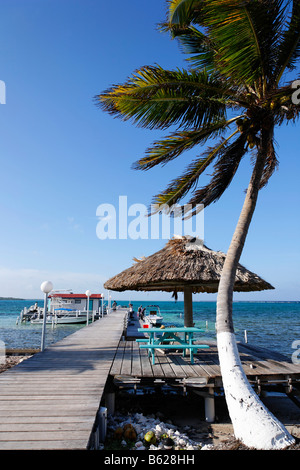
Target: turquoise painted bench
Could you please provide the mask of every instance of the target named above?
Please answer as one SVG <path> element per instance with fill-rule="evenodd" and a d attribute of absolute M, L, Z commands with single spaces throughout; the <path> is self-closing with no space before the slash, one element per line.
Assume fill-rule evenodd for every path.
<path fill-rule="evenodd" d="M 149 338 L 137 339 L 136 341 L 141 344 L 138 346 L 142 349 L 148 349 L 149 357 L 152 356 L 152 364 L 155 364 L 155 349 L 178 350 L 183 350 L 183 356 L 185 356 L 186 349 L 190 351 L 190 358 L 192 365 L 194 362 L 194 351 L 201 349 L 208 349 L 210 346 L 203 344 L 193 344 L 193 337 L 194 333 L 204 332 L 201 329 L 193 327 L 180 327 L 176 328 L 147 328 L 145 329 L 141 328 L 138 330 L 148 334 Z M 183 333 L 184 339 L 178 336 L 179 333 Z M 170 341 L 176 341 L 176 344 L 170 344 Z"/>
<path fill-rule="evenodd" d="M 142 349 L 148 349 L 149 353 L 151 353 L 152 357 L 152 363 L 154 366 L 155 362 L 155 349 L 165 349 L 172 350 L 170 349 L 177 350 L 182 349 L 183 351 L 183 356 L 185 356 L 185 351 L 188 349 L 190 352 L 190 360 L 192 365 L 194 362 L 194 351 L 200 349 L 206 349 L 210 347 L 207 345 L 198 344 L 192 345 L 186 343 L 186 344 L 180 343 L 182 344 L 165 344 L 161 343 L 163 344 L 157 344 L 153 345 L 149 344 L 141 344 L 140 347 Z"/>

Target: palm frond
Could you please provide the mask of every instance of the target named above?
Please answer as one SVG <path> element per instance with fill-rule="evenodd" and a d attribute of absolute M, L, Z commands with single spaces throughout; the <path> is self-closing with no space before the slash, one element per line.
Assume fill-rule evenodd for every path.
<path fill-rule="evenodd" d="M 295 67 L 297 61 L 300 57 L 300 3 L 298 0 L 293 2 L 293 6 L 290 21 L 288 26 L 282 35 L 282 40 L 278 48 L 277 62 L 276 67 L 275 73 L 274 74 L 278 84 L 285 70 L 293 70 Z"/>
<path fill-rule="evenodd" d="M 234 90 L 229 88 L 214 74 L 209 74 L 205 71 L 165 70 L 158 66 L 145 66 L 138 70 L 125 84 L 112 87 L 96 97 L 97 104 L 107 112 L 124 120 L 132 120 L 138 126 L 143 127 L 164 129 L 172 125 L 178 125 L 197 128 L 220 121 L 226 114 L 226 104 L 228 99 L 236 99 Z"/>
<path fill-rule="evenodd" d="M 222 151 L 223 147 L 225 149 L 227 142 L 239 131 L 235 131 L 232 135 L 222 141 L 214 147 L 205 152 L 203 156 L 193 161 L 188 167 L 182 176 L 172 181 L 165 191 L 157 195 L 154 200 L 154 204 L 159 205 L 166 205 L 171 206 L 175 204 L 197 185 L 198 180 L 200 176 L 205 170 Z"/>
<path fill-rule="evenodd" d="M 234 142 L 224 147 L 223 148 L 215 165 L 211 180 L 207 185 L 194 192 L 193 196 L 188 203 L 194 207 L 194 211 L 196 205 L 202 204 L 206 207 L 219 199 L 230 184 L 236 172 L 243 157 L 247 151 L 246 141 L 247 137 L 243 132 Z"/>
<path fill-rule="evenodd" d="M 177 27 L 175 24 L 172 28 L 174 38 L 178 39 L 180 45 L 183 52 L 190 57 L 186 58 L 190 65 L 196 68 L 201 69 L 205 68 L 206 70 L 211 71 L 215 69 L 214 59 L 216 52 L 214 45 L 208 36 L 195 27 L 191 25 L 185 28 Z"/>
<path fill-rule="evenodd" d="M 216 59 L 223 74 L 250 83 L 259 79 L 265 80 L 273 66 L 273 51 L 276 50 L 280 29 L 284 20 L 282 1 L 271 2 L 266 0 L 248 0 L 244 1 L 236 0 L 224 0 L 220 1 L 205 1 L 205 22 L 208 26 L 210 38 L 218 45 L 218 53 Z"/>
<path fill-rule="evenodd" d="M 191 149 L 196 146 L 205 144 L 208 139 L 215 138 L 219 136 L 234 122 L 241 118 L 241 116 L 237 116 L 229 120 L 222 120 L 214 125 L 192 130 L 177 132 L 173 133 L 164 139 L 154 142 L 153 146 L 146 151 L 146 156 L 140 159 L 132 165 L 134 170 L 148 170 L 159 164 L 163 165 L 176 158 L 184 152 Z"/>
<path fill-rule="evenodd" d="M 215 50 L 210 38 L 204 31 L 196 27 L 197 21 L 200 16 L 203 2 L 194 0 L 171 0 L 169 3 L 169 7 L 167 21 L 160 25 L 160 29 L 166 32 L 170 32 L 172 38 L 178 39 L 184 53 L 192 56 L 187 59 L 192 65 L 201 69 L 205 67 L 207 69 L 212 70 L 214 66 L 213 61 Z"/>
<path fill-rule="evenodd" d="M 286 1 L 282 0 L 198 0 L 172 0 L 169 5 L 169 14 L 165 29 L 171 30 L 172 35 L 178 38 L 185 48 L 185 52 L 193 54 L 191 61 L 196 66 L 200 67 L 204 65 L 210 67 L 214 64 L 221 74 L 236 80 L 250 83 L 259 79 L 266 85 L 268 76 L 274 68 L 285 21 Z"/>
<path fill-rule="evenodd" d="M 199 0 L 170 0 L 168 8 L 168 24 L 176 24 L 183 25 L 189 23 L 197 18 L 201 10 L 202 5 L 203 1 Z"/>
<path fill-rule="evenodd" d="M 267 154 L 265 162 L 265 164 L 262 176 L 260 185 L 260 189 L 266 186 L 270 178 L 274 172 L 278 167 L 278 162 L 274 146 L 273 139 L 268 140 L 267 150 Z"/>

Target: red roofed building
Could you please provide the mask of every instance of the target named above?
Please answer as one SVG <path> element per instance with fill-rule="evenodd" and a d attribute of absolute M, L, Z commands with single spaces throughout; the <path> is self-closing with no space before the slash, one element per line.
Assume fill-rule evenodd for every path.
<path fill-rule="evenodd" d="M 87 298 L 86 294 L 77 294 L 66 292 L 53 292 L 49 294 L 50 305 L 49 309 L 52 313 L 56 310 L 64 309 L 71 310 L 87 310 Z M 91 311 L 95 310 L 98 312 L 101 307 L 102 294 L 91 294 L 89 298 L 89 310 Z"/>

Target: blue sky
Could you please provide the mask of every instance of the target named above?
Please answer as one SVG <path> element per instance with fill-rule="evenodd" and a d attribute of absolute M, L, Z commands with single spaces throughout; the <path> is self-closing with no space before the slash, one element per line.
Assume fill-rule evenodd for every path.
<path fill-rule="evenodd" d="M 119 196 L 127 195 L 129 205 L 139 203 L 148 206 L 156 193 L 165 187 L 168 181 L 179 174 L 186 165 L 186 156 L 168 165 L 145 173 L 133 171 L 130 167 L 153 141 L 166 133 L 141 129 L 115 119 L 101 111 L 94 104 L 93 97 L 113 84 L 121 83 L 135 70 L 143 65 L 158 64 L 166 68 L 184 67 L 185 62 L 176 42 L 156 30 L 156 24 L 164 19 L 166 3 L 162 0 L 139 0 L 107 2 L 91 0 L 3 0 L 0 6 L 0 37 L 1 79 L 6 83 L 6 105 L 0 105 L 0 157 L 1 161 L 0 208 L 1 219 L 0 244 L 0 296 L 41 297 L 40 284 L 49 278 L 57 289 L 72 289 L 76 292 L 88 290 L 103 292 L 103 282 L 132 264 L 132 258 L 151 254 L 164 246 L 167 240 L 99 240 L 96 235 L 97 220 L 96 211 L 98 206 L 105 203 L 117 205 Z M 248 268 L 256 272 L 276 287 L 274 291 L 235 295 L 235 300 L 299 300 L 300 284 L 299 251 L 299 127 L 290 125 L 279 129 L 276 135 L 280 167 L 260 196 L 241 261 Z M 251 169 L 249 158 L 246 158 L 229 190 L 218 202 L 205 210 L 204 242 L 214 250 L 227 251 L 242 204 Z M 140 293 L 111 294 L 118 299 L 141 299 L 150 297 Z M 194 300 L 216 300 L 214 295 L 196 295 Z M 169 300 L 171 294 L 155 293 L 151 298 Z"/>

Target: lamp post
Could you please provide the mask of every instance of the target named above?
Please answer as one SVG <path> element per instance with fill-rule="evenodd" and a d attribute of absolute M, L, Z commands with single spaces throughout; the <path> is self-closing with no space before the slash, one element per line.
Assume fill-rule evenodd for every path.
<path fill-rule="evenodd" d="M 102 292 L 101 297 L 102 297 L 101 302 L 101 316 L 103 319 L 104 309 L 104 295 Z"/>
<path fill-rule="evenodd" d="M 88 326 L 89 316 L 89 299 L 91 295 L 91 291 L 89 290 L 87 290 L 85 294 L 86 294 L 87 298 L 87 324 Z"/>
<path fill-rule="evenodd" d="M 53 285 L 51 281 L 46 281 L 42 283 L 40 287 L 42 291 L 45 294 L 44 299 L 44 304 L 43 323 L 42 331 L 41 346 L 41 351 L 43 351 L 45 347 L 45 337 L 46 329 L 47 311 L 47 307 L 48 295 L 51 291 L 53 289 Z"/>

